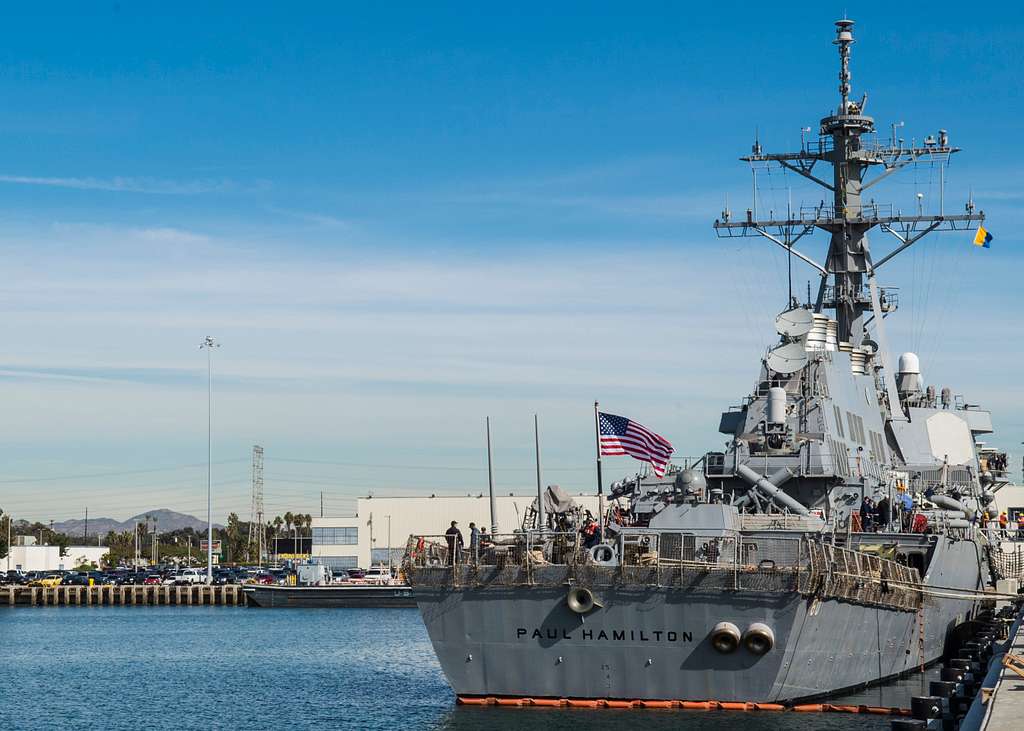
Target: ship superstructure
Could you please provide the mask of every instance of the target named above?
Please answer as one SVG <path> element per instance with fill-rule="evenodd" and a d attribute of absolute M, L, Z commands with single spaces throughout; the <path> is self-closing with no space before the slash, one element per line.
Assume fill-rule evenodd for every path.
<path fill-rule="evenodd" d="M 600 542 L 584 547 L 571 512 L 535 517 L 519 532 L 462 552 L 442 539 L 411 537 L 405 568 L 442 667 L 459 696 L 700 700 L 775 702 L 817 697 L 918 669 L 941 656 L 953 631 L 972 617 L 992 577 L 980 518 L 991 500 L 992 475 L 982 469 L 975 439 L 993 430 L 989 412 L 924 383 L 918 356 L 906 352 L 892 364 L 884 321 L 898 300 L 875 280 L 883 265 L 933 231 L 974 229 L 984 218 L 969 201 L 961 214 L 907 215 L 864 199 L 865 190 L 920 159 L 946 160 L 955 152 L 944 129 L 919 145 L 877 141 L 865 98 L 851 100 L 850 54 L 854 24 L 845 18 L 835 24 L 840 63 L 839 106 L 820 122 L 818 139 L 791 153 L 765 153 L 757 143 L 745 162 L 783 166 L 831 192 L 831 204 L 760 220 L 751 208 L 737 221 L 727 209 L 713 227 L 720 236 L 761 236 L 814 268 L 821 277 L 816 297 L 804 307 L 792 304 L 776 318 L 777 341 L 765 352 L 753 391 L 721 416 L 719 427 L 728 445 L 658 479 L 636 477 L 614 486 Z M 818 229 L 831 236 L 823 264 L 796 248 L 797 242 Z M 874 257 L 866 234 L 874 228 L 895 238 L 894 248 Z"/>

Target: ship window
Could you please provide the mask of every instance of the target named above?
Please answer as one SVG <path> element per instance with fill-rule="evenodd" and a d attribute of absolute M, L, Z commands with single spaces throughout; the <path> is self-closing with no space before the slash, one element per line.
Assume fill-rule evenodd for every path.
<path fill-rule="evenodd" d="M 845 435 L 843 426 L 842 417 L 840 410 L 837 405 L 833 405 L 834 411 L 836 427 L 839 437 L 845 439 Z"/>

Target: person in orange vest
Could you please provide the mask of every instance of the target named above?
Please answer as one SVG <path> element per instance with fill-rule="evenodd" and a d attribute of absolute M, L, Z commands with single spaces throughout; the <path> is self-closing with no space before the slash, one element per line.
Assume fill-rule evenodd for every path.
<path fill-rule="evenodd" d="M 581 531 L 583 538 L 583 547 L 589 550 L 600 542 L 600 537 L 598 524 L 592 517 L 588 517 Z"/>
<path fill-rule="evenodd" d="M 1017 541 L 1024 541 L 1024 511 L 1020 511 L 1017 515 Z"/>
<path fill-rule="evenodd" d="M 1008 524 L 1008 518 L 1006 512 L 1002 511 L 999 515 L 998 520 L 1000 531 L 1001 537 L 1006 537 L 1006 531 Z"/>

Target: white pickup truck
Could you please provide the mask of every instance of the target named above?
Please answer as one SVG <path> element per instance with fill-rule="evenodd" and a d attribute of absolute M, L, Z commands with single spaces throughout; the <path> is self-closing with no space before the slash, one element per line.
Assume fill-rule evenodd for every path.
<path fill-rule="evenodd" d="M 186 568 L 178 571 L 164 580 L 164 585 L 198 584 L 202 584 L 206 583 L 206 573 L 193 568 Z"/>

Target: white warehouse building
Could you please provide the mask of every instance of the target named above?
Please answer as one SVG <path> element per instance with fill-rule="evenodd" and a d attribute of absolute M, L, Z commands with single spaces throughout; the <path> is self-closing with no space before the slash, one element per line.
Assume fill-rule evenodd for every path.
<path fill-rule="evenodd" d="M 378 561 L 387 561 L 389 554 L 393 564 L 401 561 L 409 535 L 442 535 L 455 519 L 468 545 L 470 521 L 491 531 L 490 502 L 487 495 L 433 496 L 363 497 L 357 499 L 356 516 L 314 517 L 312 521 L 312 561 L 330 566 L 334 569 L 365 568 Z M 521 527 L 523 517 L 537 495 L 505 495 L 496 496 L 496 522 L 499 533 L 509 533 Z M 597 515 L 598 496 L 591 494 L 571 495 L 576 502 Z"/>
<path fill-rule="evenodd" d="M 64 556 L 60 555 L 60 547 L 56 545 L 33 545 L 14 545 L 10 547 L 8 556 L 0 560 L 0 568 L 7 570 L 32 571 L 50 571 L 71 570 L 80 565 L 93 563 L 98 566 L 102 557 L 110 550 L 106 547 L 96 546 L 69 546 Z"/>

